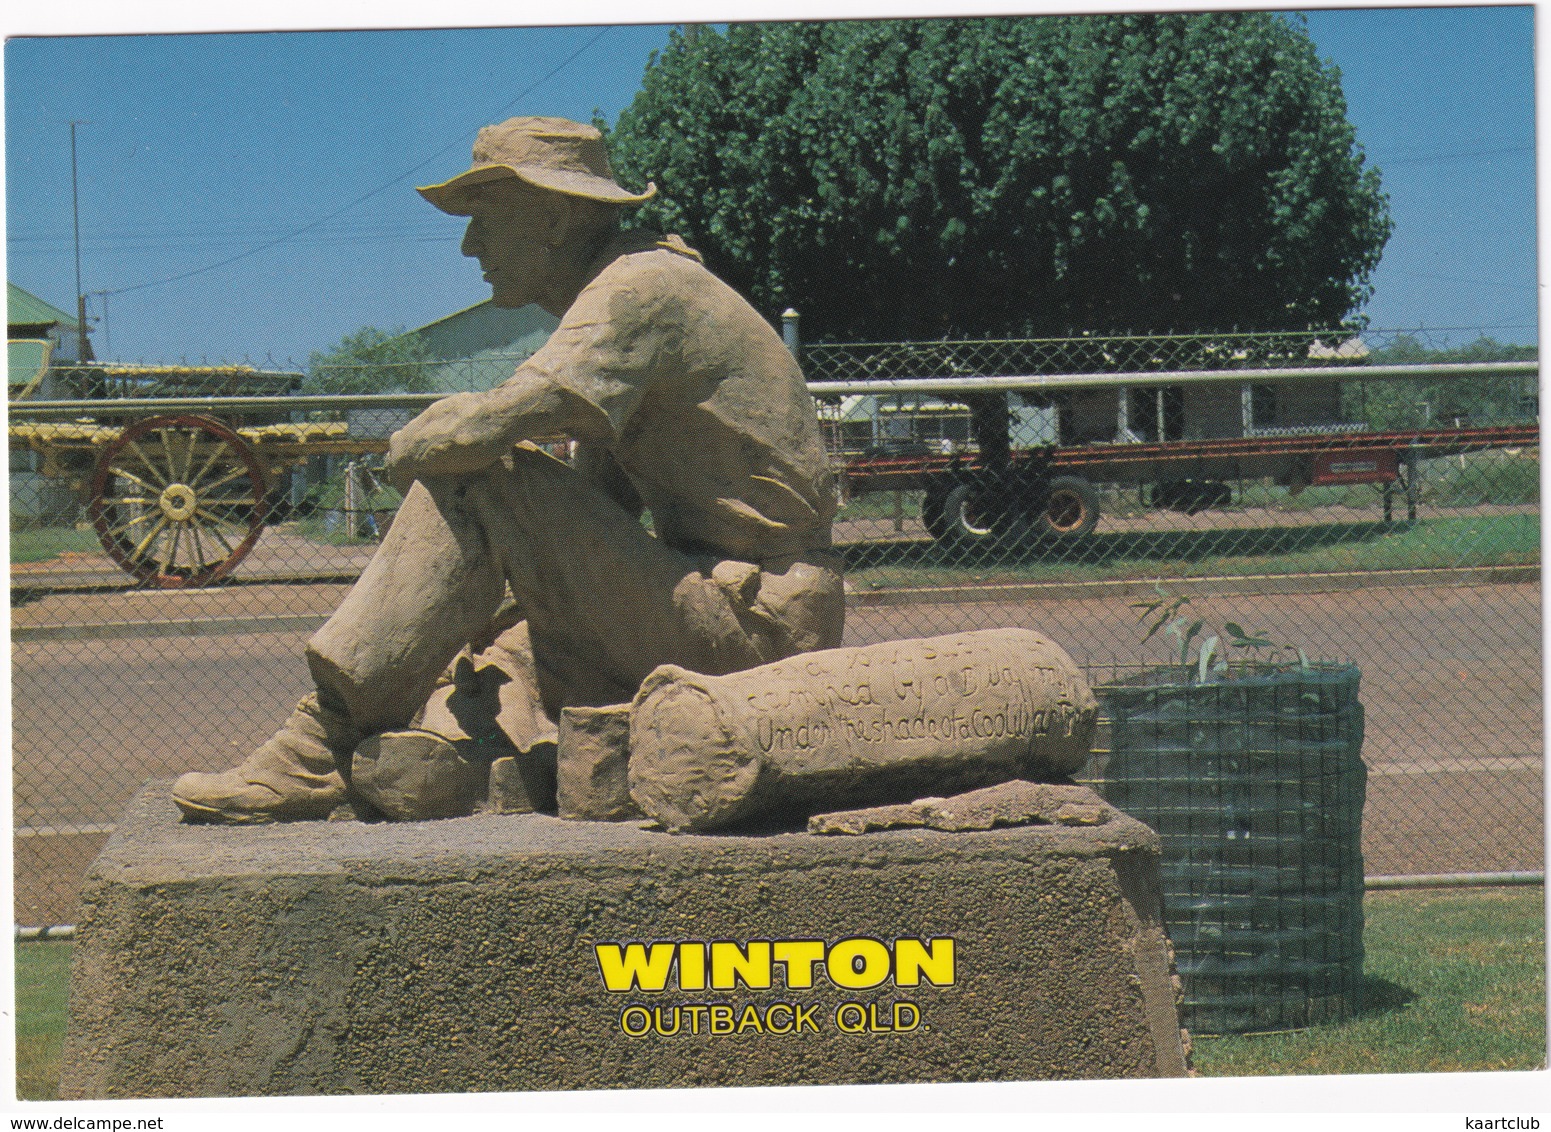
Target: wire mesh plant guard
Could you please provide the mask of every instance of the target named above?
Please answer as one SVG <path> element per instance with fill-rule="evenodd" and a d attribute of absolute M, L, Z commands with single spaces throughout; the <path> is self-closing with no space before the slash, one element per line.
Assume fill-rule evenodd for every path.
<path fill-rule="evenodd" d="M 1111 751 L 1102 781 L 1106 800 L 1155 828 L 1161 837 L 1165 917 L 1184 991 L 1183 1022 L 1198 1033 L 1235 1033 L 1292 1029 L 1351 1016 L 1362 1008 L 1364 871 L 1360 832 L 1367 774 L 1361 755 L 1364 725 L 1357 666 L 1318 663 L 1289 667 L 1238 663 L 1214 682 L 1199 681 L 1195 665 L 1149 669 L 1145 674 L 1095 689 L 1111 720 Z"/>

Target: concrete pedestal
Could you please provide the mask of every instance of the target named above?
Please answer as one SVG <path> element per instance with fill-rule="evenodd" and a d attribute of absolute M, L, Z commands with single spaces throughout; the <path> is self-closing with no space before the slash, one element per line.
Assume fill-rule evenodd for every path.
<path fill-rule="evenodd" d="M 302 823 L 243 829 L 180 825 L 164 784 L 152 784 L 134 802 L 89 875 L 72 980 L 61 1098 L 484 1091 L 1171 1076 L 1186 1072 L 1160 914 L 1157 837 L 1122 813 L 1095 827 L 1034 826 L 969 833 L 897 830 L 853 836 L 675 836 L 623 824 L 569 822 L 538 815 L 490 815 L 425 824 Z"/>

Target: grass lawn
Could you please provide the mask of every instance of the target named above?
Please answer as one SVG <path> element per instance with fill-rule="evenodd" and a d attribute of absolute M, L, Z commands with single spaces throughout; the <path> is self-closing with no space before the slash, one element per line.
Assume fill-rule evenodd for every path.
<path fill-rule="evenodd" d="M 1536 564 L 1540 556 L 1540 522 L 1538 514 L 1517 513 L 1428 519 L 1384 525 L 1378 522 L 1332 523 L 1254 528 L 1140 532 L 1098 532 L 1069 546 L 1028 543 L 1003 546 L 958 548 L 927 542 L 857 544 L 845 548 L 849 580 L 858 590 L 1023 582 L 1085 581 L 1163 576 L 1174 577 L 1317 573 Z"/>
<path fill-rule="evenodd" d="M 12 564 L 39 562 L 52 559 L 65 552 L 101 552 L 101 546 L 93 530 L 64 527 L 27 530 L 11 530 L 10 535 L 10 559 Z"/>
<path fill-rule="evenodd" d="M 1205 1076 L 1228 1076 L 1529 1070 L 1546 1064 L 1545 906 L 1543 888 L 1371 892 L 1365 900 L 1365 1009 L 1357 1019 L 1292 1033 L 1196 1039 L 1194 1046 L 1194 1067 Z"/>
<path fill-rule="evenodd" d="M 1296 1033 L 1197 1039 L 1194 1051 L 1195 1068 L 1204 1076 L 1428 1072 L 1531 1069 L 1545 1062 L 1544 891 L 1527 888 L 1372 893 L 1366 898 L 1366 973 L 1368 1002 L 1361 1017 Z M 72 946 L 65 941 L 17 944 L 17 1088 L 22 1099 L 51 1099 L 56 1095 L 65 1020 L 68 967 Z"/>
<path fill-rule="evenodd" d="M 69 969 L 73 945 L 66 941 L 19 942 L 16 946 L 16 1094 L 23 1099 L 52 1099 L 56 1097 L 66 1018 Z"/>
<path fill-rule="evenodd" d="M 1101 580 L 1137 577 L 1316 573 L 1534 564 L 1540 559 L 1540 519 L 1536 513 L 1428 518 L 1384 525 L 1375 521 L 1216 529 L 1204 522 L 1200 529 L 1146 532 L 1107 532 L 1103 528 L 1071 545 L 1027 543 L 997 546 L 953 547 L 922 540 L 903 543 L 860 543 L 845 548 L 851 585 L 864 590 L 994 583 Z M 11 531 L 11 563 L 44 562 L 66 552 L 102 553 L 94 531 L 66 527 Z M 353 533 L 346 522 L 329 523 L 322 513 L 296 522 L 295 533 L 324 545 L 360 545 L 376 541 L 372 536 Z M 893 495 L 876 494 L 855 499 L 843 512 L 841 518 L 887 518 L 893 515 Z M 916 519 L 920 493 L 905 494 L 904 518 Z"/>

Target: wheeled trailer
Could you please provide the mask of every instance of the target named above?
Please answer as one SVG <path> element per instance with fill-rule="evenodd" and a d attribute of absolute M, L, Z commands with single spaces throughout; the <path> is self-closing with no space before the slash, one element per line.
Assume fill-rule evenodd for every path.
<path fill-rule="evenodd" d="M 36 469 L 45 479 L 64 485 L 112 560 L 140 583 L 161 588 L 203 587 L 227 578 L 258 541 L 265 525 L 284 502 L 290 469 L 318 456 L 361 456 L 384 452 L 384 436 L 352 437 L 345 421 L 294 420 L 307 400 L 299 397 L 302 373 L 262 371 L 249 366 L 142 366 L 95 364 L 50 365 L 46 351 L 36 377 L 13 388 L 8 433 L 11 450 L 37 453 Z M 202 405 L 199 411 L 158 411 L 159 406 L 181 403 Z"/>
<path fill-rule="evenodd" d="M 1013 453 L 1006 469 L 987 469 L 973 456 L 880 456 L 848 458 L 841 462 L 841 487 L 848 496 L 880 491 L 922 490 L 922 523 L 939 540 L 975 541 L 1013 530 L 1047 539 L 1078 538 L 1093 532 L 1100 518 L 1100 483 L 1149 487 L 1153 505 L 1192 513 L 1228 503 L 1230 481 L 1265 477 L 1296 490 L 1306 486 L 1376 484 L 1382 490 L 1385 521 L 1392 520 L 1395 493 L 1404 495 L 1408 519 L 1416 519 L 1422 461 L 1486 450 L 1538 445 L 1538 423 L 1513 425 L 1386 432 L 1307 432 L 1207 440 L 1041 447 Z"/>

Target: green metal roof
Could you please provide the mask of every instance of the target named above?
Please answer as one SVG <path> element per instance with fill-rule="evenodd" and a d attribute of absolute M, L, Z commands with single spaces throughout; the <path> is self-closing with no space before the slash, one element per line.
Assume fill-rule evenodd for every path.
<path fill-rule="evenodd" d="M 498 308 L 488 299 L 411 331 L 406 336 L 418 337 L 431 357 L 444 360 L 464 359 L 490 353 L 530 354 L 543 345 L 558 324 L 558 319 L 534 305 L 516 309 Z"/>
<path fill-rule="evenodd" d="M 71 315 L 55 307 L 12 283 L 8 282 L 8 325 L 42 325 L 58 323 L 73 329 L 77 326 L 76 319 Z"/>
<path fill-rule="evenodd" d="M 541 348 L 560 321 L 533 304 L 519 309 L 497 308 L 487 299 L 400 335 L 406 339 L 418 339 L 434 362 L 429 366 L 429 392 L 445 393 L 487 390 L 511 377 L 517 365 Z"/>
<path fill-rule="evenodd" d="M 48 340 L 28 339 L 12 339 L 7 341 L 7 385 L 13 389 L 24 388 L 41 378 L 48 365 L 52 344 Z"/>

